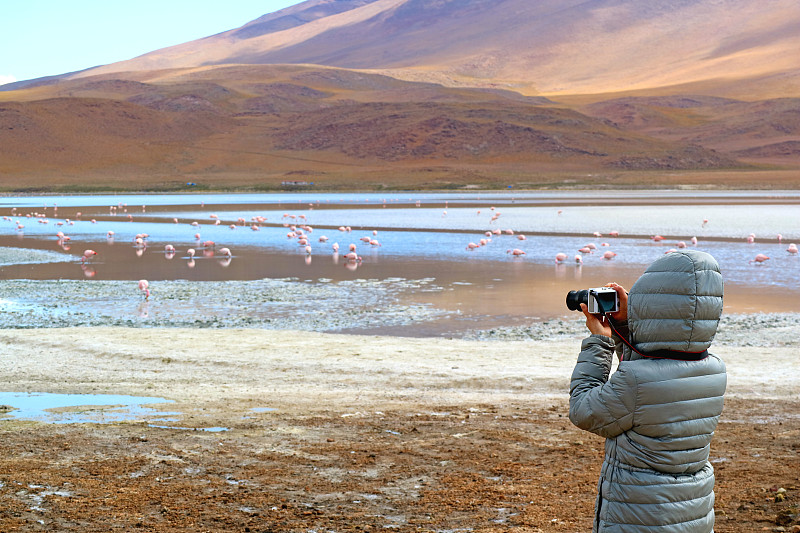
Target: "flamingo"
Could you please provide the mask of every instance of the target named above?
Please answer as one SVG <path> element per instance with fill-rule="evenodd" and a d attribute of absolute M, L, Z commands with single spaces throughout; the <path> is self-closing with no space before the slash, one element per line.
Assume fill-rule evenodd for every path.
<path fill-rule="evenodd" d="M 603 259 L 608 260 L 610 260 L 614 258 L 617 254 L 611 251 L 606 251 L 603 255 Z"/>
<path fill-rule="evenodd" d="M 218 249 L 218 253 L 221 255 L 229 258 L 233 255 L 232 254 L 229 248 L 226 247 Z"/>
<path fill-rule="evenodd" d="M 373 239 L 369 241 L 369 244 L 374 247 L 382 246 L 377 239 Z"/>
<path fill-rule="evenodd" d="M 526 240 L 526 236 L 522 234 L 518 234 L 520 235 L 517 235 L 517 239 L 522 241 Z"/>
<path fill-rule="evenodd" d="M 355 252 L 356 250 L 356 245 L 353 243 L 352 242 L 349 246 L 349 251 L 351 252 Z"/>
<path fill-rule="evenodd" d="M 576 264 L 581 265 L 583 262 L 582 256 L 580 255 L 575 255 L 574 260 Z"/>
<path fill-rule="evenodd" d="M 656 235 L 652 237 L 652 240 L 655 242 L 659 242 L 665 239 L 664 238 L 664 237 L 660 235 Z"/>
<path fill-rule="evenodd" d="M 81 263 L 84 263 L 88 261 L 93 256 L 97 255 L 97 252 L 93 250 L 89 249 L 85 250 L 82 257 L 81 258 Z"/>
<path fill-rule="evenodd" d="M 788 248 L 785 250 L 791 254 L 798 254 L 798 248 L 796 244 L 794 243 L 790 243 Z"/>
<path fill-rule="evenodd" d="M 560 263 L 566 260 L 567 259 L 567 255 L 564 253 L 557 253 L 555 257 L 555 263 Z"/>
<path fill-rule="evenodd" d="M 771 258 L 763 254 L 759 254 L 752 260 L 748 262 L 752 264 L 754 262 L 759 263 L 759 264 L 764 262 Z"/>
<path fill-rule="evenodd" d="M 619 231 L 615 230 L 609 232 L 609 235 L 613 237 L 618 237 L 619 235 Z"/>
<path fill-rule="evenodd" d="M 517 256 L 526 255 L 524 251 L 520 249 L 515 249 L 517 248 L 513 249 L 514 250 L 511 249 L 507 250 L 507 254 L 509 253 L 513 255 L 513 256 Z"/>
<path fill-rule="evenodd" d="M 753 244 L 755 240 L 755 236 L 754 234 L 750 234 L 746 239 L 747 243 L 752 244 Z"/>
<path fill-rule="evenodd" d="M 578 251 L 584 254 L 592 253 L 592 251 L 591 249 L 587 247 L 582 247 L 584 248 L 580 248 Z"/>
<path fill-rule="evenodd" d="M 148 300 L 150 295 L 149 284 L 148 280 L 143 279 L 138 281 L 138 286 L 139 290 L 144 294 L 145 300 Z"/>
<path fill-rule="evenodd" d="M 686 243 L 683 241 L 679 241 L 676 246 L 680 249 L 685 248 L 687 247 Z"/>
<path fill-rule="evenodd" d="M 473 242 L 469 242 L 467 246 L 466 247 L 467 250 L 471 251 L 480 247 L 481 246 Z"/>
<path fill-rule="evenodd" d="M 346 254 L 345 253 L 344 258 L 349 262 L 356 262 L 360 263 L 363 259 L 354 252 L 350 252 Z"/>
<path fill-rule="evenodd" d="M 333 242 L 332 248 L 334 252 L 334 253 L 338 253 L 339 248 L 339 244 L 336 242 L 334 244 Z"/>
<path fill-rule="evenodd" d="M 187 253 L 191 260 L 192 259 L 193 259 L 196 253 L 195 249 L 191 248 L 187 250 Z"/>
<path fill-rule="evenodd" d="M 328 241 L 328 237 L 323 235 L 319 237 L 319 242 L 324 243 Z"/>
<path fill-rule="evenodd" d="M 694 246 L 696 246 L 698 242 L 698 241 L 696 237 L 692 237 L 691 240 L 691 244 Z"/>

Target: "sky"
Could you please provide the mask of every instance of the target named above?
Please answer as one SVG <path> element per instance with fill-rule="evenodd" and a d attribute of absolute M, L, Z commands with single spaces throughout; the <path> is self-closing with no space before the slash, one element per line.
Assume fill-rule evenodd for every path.
<path fill-rule="evenodd" d="M 302 2 L 299 0 L 26 0 L 0 0 L 0 84 L 65 73 L 132 58 L 151 51 L 208 36 L 239 27 L 261 16 Z"/>

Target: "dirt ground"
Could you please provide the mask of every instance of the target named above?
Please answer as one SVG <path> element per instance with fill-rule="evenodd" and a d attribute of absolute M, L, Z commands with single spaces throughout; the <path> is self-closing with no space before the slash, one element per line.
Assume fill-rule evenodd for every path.
<path fill-rule="evenodd" d="M 601 459 L 603 440 L 573 427 L 567 417 L 567 385 L 579 342 L 497 342 L 345 336 L 282 331 L 94 328 L 59 330 L 5 330 L 0 333 L 5 391 L 147 395 L 173 399 L 161 409 L 181 413 L 178 421 L 166 422 L 138 419 L 120 423 L 58 424 L 9 419 L 0 422 L 0 531 L 246 531 L 261 532 L 416 531 L 589 532 Z M 717 473 L 716 532 L 800 531 L 800 371 L 795 347 L 716 349 L 728 364 L 729 382 L 724 413 L 713 444 L 711 458 Z M 100 406 L 80 409 L 103 416 Z"/>

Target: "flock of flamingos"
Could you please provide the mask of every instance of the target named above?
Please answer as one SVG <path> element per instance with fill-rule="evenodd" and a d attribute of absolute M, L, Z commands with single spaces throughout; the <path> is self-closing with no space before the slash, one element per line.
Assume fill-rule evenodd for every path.
<path fill-rule="evenodd" d="M 281 224 L 288 229 L 287 238 L 296 242 L 306 254 L 306 262 L 310 263 L 312 251 L 311 234 L 315 230 L 306 223 L 306 216 L 284 213 Z M 195 256 L 199 249 L 205 257 L 220 257 L 225 267 L 234 256 L 228 247 L 217 247 L 213 241 L 202 241 L 200 234 L 195 233 L 196 246 L 186 250 L 189 268 L 193 267 Z M 473 251 L 488 245 L 495 236 L 506 235 L 514 236 L 521 241 L 527 240 L 525 234 L 517 234 L 511 229 L 488 229 L 478 242 L 469 242 L 465 249 Z M 4 215 L 3 220 L 14 223 L 17 231 L 22 232 L 25 227 L 20 218 L 35 219 L 41 224 L 50 224 L 50 219 L 45 212 L 32 212 L 20 216 L 13 207 L 11 217 Z M 362 261 L 355 243 L 350 243 L 342 258 L 346 267 L 354 271 Z M 240 216 L 235 223 L 228 224 L 231 230 L 247 226 L 253 231 L 259 231 L 267 218 L 257 216 L 248 221 Z M 60 229 L 55 235 L 58 243 L 65 251 L 69 250 L 70 237 L 59 228 L 75 224 L 73 220 L 65 219 L 53 223 Z M 592 242 L 578 249 L 572 260 L 577 264 L 583 264 L 583 256 L 597 252 L 599 247 Z M 140 233 L 135 235 L 133 242 L 137 255 L 141 256 L 147 248 L 148 234 Z M 378 230 L 373 230 L 370 235 L 365 235 L 359 239 L 364 245 L 374 248 L 382 245 L 377 239 Z M 133 222 L 133 214 L 127 214 L 127 204 L 120 204 L 109 208 L 110 215 L 117 215 L 120 209 L 126 214 L 127 220 Z M 98 252 L 87 248 L 79 259 L 82 266 L 91 262 Z M 138 288 L 146 299 L 150 296 L 148 280 L 139 280 Z M 172 259 L 177 252 L 173 244 L 165 244 L 164 253 L 167 259 Z M 561 252 L 555 255 L 554 261 L 558 264 L 569 261 L 569 254 Z M 506 253 L 516 257 L 527 255 L 521 248 L 510 248 Z M 766 254 L 758 254 L 749 262 L 759 264 L 770 259 Z M 339 243 L 335 242 L 330 245 L 336 263 L 339 258 Z M 611 260 L 618 255 L 609 249 L 600 256 L 605 260 Z M 789 254 L 798 255 L 798 246 L 791 242 L 786 250 Z M 686 242 L 680 241 L 665 254 L 689 246 Z M 218 225 L 223 223 L 216 214 L 209 214 L 211 224 Z M 500 213 L 492 206 L 491 224 L 500 218 Z M 337 231 L 348 234 L 353 230 L 348 226 L 340 226 Z M 650 237 L 655 243 L 665 240 L 660 234 Z M 106 238 L 112 242 L 115 237 L 114 231 L 109 231 Z M 607 236 L 619 238 L 619 231 L 610 231 Z M 328 237 L 323 235 L 318 238 L 318 243 L 327 243 Z M 755 242 L 755 235 L 751 234 L 745 239 L 749 243 Z M 697 237 L 692 237 L 689 244 L 697 246 Z M 199 229 L 200 223 L 194 220 L 190 226 Z M 599 248 L 606 248 L 611 245 L 607 242 L 602 242 Z M 597 238 L 603 237 L 602 233 L 596 232 L 592 235 Z M 53 217 L 57 217 L 58 207 L 54 206 Z M 782 235 L 777 234 L 778 243 L 782 242 Z M 175 225 L 181 222 L 176 218 L 172 218 Z M 85 269 L 90 278 L 93 271 Z M 76 217 L 79 221 L 82 215 L 79 211 Z M 142 212 L 146 212 L 146 206 L 142 206 Z M 705 218 L 703 227 L 709 222 Z M 90 223 L 98 223 L 93 218 Z M 442 216 L 447 214 L 446 209 Z"/>

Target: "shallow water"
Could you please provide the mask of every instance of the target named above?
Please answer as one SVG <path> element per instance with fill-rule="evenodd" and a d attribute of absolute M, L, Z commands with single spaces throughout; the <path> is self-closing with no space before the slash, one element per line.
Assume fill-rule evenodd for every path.
<path fill-rule="evenodd" d="M 14 407 L 5 413 L 6 418 L 21 420 L 29 420 L 50 423 L 107 423 L 138 420 L 168 414 L 144 406 L 155 404 L 163 404 L 172 402 L 163 398 L 114 395 L 33 393 L 0 392 L 0 405 Z"/>
<path fill-rule="evenodd" d="M 586 191 L 576 192 L 441 194 L 396 193 L 392 194 L 151 195 L 0 198 L 0 277 L 5 280 L 39 280 L 25 289 L 9 287 L 0 304 L 22 328 L 53 323 L 53 317 L 83 316 L 89 324 L 106 320 L 139 325 L 210 324 L 220 327 L 247 326 L 246 316 L 251 313 L 254 326 L 427 335 L 521 323 L 567 315 L 562 299 L 569 289 L 600 285 L 613 280 L 629 286 L 651 261 L 696 236 L 697 246 L 718 259 L 726 280 L 726 312 L 798 311 L 800 258 L 785 251 L 789 242 L 800 242 L 800 192 Z M 307 224 L 309 255 L 287 226 Z M 146 303 L 135 286 L 138 279 L 149 279 L 152 296 Z M 355 244 L 361 263 L 344 260 L 349 244 Z M 148 234 L 145 247 L 134 247 L 136 234 Z M 257 285 L 259 280 L 282 280 L 267 290 Z M 81 264 L 84 249 L 96 250 L 97 255 Z M 592 242 L 596 252 L 583 255 L 577 250 Z M 83 280 L 65 291 L 59 280 Z M 553 262 L 559 251 L 569 255 L 564 265 Z M 488 239 L 487 243 L 470 252 L 466 245 Z M 220 257 L 219 247 L 229 247 L 233 257 Z M 752 262 L 758 253 L 771 257 L 762 264 Z M 166 243 L 177 248 L 174 257 L 164 252 Z M 380 246 L 366 244 L 361 237 L 378 239 Z M 516 248 L 525 253 L 517 258 L 506 252 Z M 601 258 L 604 251 L 617 253 L 611 260 Z M 338 256 L 331 251 L 334 241 L 341 246 Z M 495 230 L 504 232 L 487 238 L 483 232 Z M 666 238 L 660 243 L 650 239 L 656 233 Z M 59 230 L 71 240 L 58 242 Z M 750 233 L 755 234 L 755 243 L 745 242 Z M 214 241 L 215 247 L 203 247 L 203 241 Z"/>

